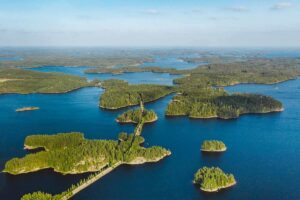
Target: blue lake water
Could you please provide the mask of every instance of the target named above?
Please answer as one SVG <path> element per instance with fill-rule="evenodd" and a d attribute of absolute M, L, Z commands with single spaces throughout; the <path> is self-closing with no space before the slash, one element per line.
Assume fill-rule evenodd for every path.
<path fill-rule="evenodd" d="M 127 81 L 132 84 L 141 84 L 139 83 L 148 84 L 155 84 L 172 85 L 173 83 L 173 79 L 179 78 L 182 76 L 178 75 L 171 75 L 167 73 L 154 73 L 150 72 L 132 73 L 126 73 L 113 75 L 111 74 L 88 74 L 84 73 L 85 70 L 89 68 L 90 67 L 74 67 L 47 66 L 43 67 L 33 68 L 28 68 L 28 69 L 36 71 L 45 72 L 59 72 L 74 75 L 86 77 L 89 80 L 99 79 L 103 80 L 112 79 L 119 79 Z"/>
<path fill-rule="evenodd" d="M 192 63 L 186 62 L 183 60 L 175 56 L 165 56 L 167 57 L 160 56 L 156 56 L 153 62 L 146 62 L 141 65 L 141 67 L 158 66 L 164 68 L 168 68 L 185 69 L 191 69 L 196 67 L 200 65 L 207 64 L 205 63 Z M 187 57 L 189 56 L 185 56 L 183 57 Z"/>
<path fill-rule="evenodd" d="M 173 95 L 171 95 L 153 103 L 147 104 L 147 108 L 155 110 L 158 114 L 159 120 L 153 124 L 146 125 L 143 131 L 143 135 L 146 139 L 145 146 L 160 145 L 171 150 L 172 155 L 158 163 L 135 166 L 121 166 L 74 197 L 75 200 L 112 199 L 193 199 L 197 200 L 216 199 L 228 200 L 237 199 L 257 199 L 261 200 L 270 199 L 299 199 L 300 165 L 299 159 L 300 155 L 300 114 L 300 79 L 273 85 L 240 85 L 226 88 L 232 92 L 250 92 L 261 93 L 273 96 L 283 102 L 286 111 L 281 113 L 258 115 L 246 115 L 236 120 L 191 120 L 187 118 L 166 118 L 163 112 Z M 0 165 L 2 170 L 6 161 L 16 156 L 20 157 L 26 154 L 23 145 L 24 138 L 28 135 L 41 133 L 52 134 L 60 132 L 79 131 L 85 133 L 86 138 L 109 139 L 116 139 L 119 132 L 124 131 L 130 132 L 135 128 L 131 125 L 118 125 L 114 120 L 116 116 L 124 111 L 108 111 L 98 108 L 99 95 L 104 91 L 98 88 L 85 88 L 70 93 L 49 95 L 43 94 L 18 95 L 14 94 L 0 95 L 0 135 Z M 46 170 L 39 172 L 16 176 L 0 173 L 0 199 L 18 200 L 22 194 L 40 190 L 51 193 L 60 193 L 71 185 L 87 175 L 61 175 L 50 170 Z M 214 194 L 205 194 L 192 184 L 193 174 L 202 166 L 219 166 L 226 172 L 233 173 L 237 180 L 237 185 L 230 189 Z M 206 139 L 219 139 L 224 141 L 228 147 L 228 151 L 222 154 L 214 156 L 200 153 L 201 142 Z M 40 110 L 30 112 L 16 113 L 15 109 L 24 106 L 40 106 Z"/>

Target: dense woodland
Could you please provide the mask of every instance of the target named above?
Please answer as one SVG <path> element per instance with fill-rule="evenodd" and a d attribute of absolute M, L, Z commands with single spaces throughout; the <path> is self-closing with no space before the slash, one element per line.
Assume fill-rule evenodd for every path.
<path fill-rule="evenodd" d="M 181 116 L 186 115 L 192 118 L 220 118 L 224 119 L 237 118 L 239 115 L 249 113 L 262 113 L 273 112 L 282 110 L 282 104 L 276 100 L 271 97 L 255 94 L 240 94 L 238 93 L 230 95 L 226 93 L 223 89 L 219 88 L 197 88 L 193 87 L 189 89 L 185 88 L 183 92 L 176 95 L 168 106 L 166 112 L 166 116 Z"/>
<path fill-rule="evenodd" d="M 141 64 L 146 61 L 152 61 L 151 55 L 135 50 L 131 50 L 127 49 L 126 51 L 117 49 L 111 50 L 107 49 L 93 48 L 28 48 L 24 49 L 24 48 L 19 49 L 15 48 L 16 49 L 8 49 L 1 51 L 0 57 L 7 58 L 13 57 L 17 59 L 10 59 L 0 60 L 0 68 L 11 67 L 30 67 L 53 66 L 72 66 L 74 67 L 81 66 L 100 67 L 98 68 L 107 67 L 130 66 L 135 66 Z"/>
<path fill-rule="evenodd" d="M 59 198 L 56 198 L 54 197 L 50 194 L 42 192 L 38 191 L 40 192 L 36 192 L 24 195 L 25 196 L 22 196 L 21 200 L 59 200 Z"/>
<path fill-rule="evenodd" d="M 154 85 L 148 84 L 130 85 L 121 81 L 112 81 L 106 82 L 105 80 L 102 84 L 104 88 L 106 88 L 105 92 L 101 95 L 100 100 L 100 107 L 108 109 L 116 109 L 120 108 L 139 104 L 141 100 L 144 102 L 150 102 L 156 100 L 169 94 L 174 91 L 173 87 L 167 86 Z"/>
<path fill-rule="evenodd" d="M 207 168 L 209 167 L 204 167 L 200 169 L 199 169 L 194 176 L 194 182 L 195 184 L 200 185 L 200 189 L 204 191 L 210 192 L 214 192 L 219 190 L 223 188 L 226 188 L 232 186 L 236 183 L 234 176 L 231 174 L 226 174 L 219 168 L 215 167 Z"/>
<path fill-rule="evenodd" d="M 174 80 L 174 83 L 178 84 L 182 84 L 206 86 L 224 86 L 233 85 L 241 83 L 250 83 L 267 84 L 271 84 L 297 78 L 300 74 L 300 59 L 295 58 L 269 59 L 261 59 L 258 58 L 254 59 L 249 59 L 246 61 L 226 63 L 216 64 L 210 64 L 203 66 L 184 72 L 184 73 L 190 75 L 185 77 Z"/>
<path fill-rule="evenodd" d="M 225 151 L 227 147 L 226 146 L 222 141 L 214 140 L 207 140 L 203 142 L 201 146 L 201 150 L 204 151 L 212 152 L 217 151 Z"/>
<path fill-rule="evenodd" d="M 300 74 L 300 59 L 296 58 L 275 58 L 271 59 L 257 58 L 233 58 L 207 57 L 211 59 L 207 62 L 211 64 L 202 65 L 194 69 L 184 70 L 179 70 L 172 68 L 150 67 L 140 67 L 136 66 L 115 68 L 95 68 L 86 70 L 86 73 L 117 73 L 148 72 L 178 74 L 184 75 L 185 77 L 173 80 L 175 84 L 191 84 L 205 87 L 210 86 L 224 86 L 233 85 L 241 83 L 248 83 L 271 84 L 297 78 Z M 197 58 L 187 58 L 187 61 L 193 62 L 193 60 L 197 61 Z M 206 58 L 198 58 L 201 60 Z"/>
<path fill-rule="evenodd" d="M 31 153 L 22 158 L 14 158 L 10 160 L 5 164 L 5 169 L 2 171 L 14 174 L 18 174 L 36 171 L 41 169 L 52 168 L 56 171 L 66 174 L 79 173 L 98 171 L 107 166 L 110 166 L 117 162 L 129 163 L 136 158 L 141 157 L 150 162 L 163 157 L 169 154 L 169 151 L 161 147 L 156 146 L 145 148 L 139 145 L 144 142 L 144 138 L 140 136 L 133 136 L 133 134 L 128 135 L 123 133 L 124 136 L 122 140 L 117 141 L 109 140 L 89 140 L 84 138 L 82 133 L 62 133 L 55 135 L 38 135 L 28 136 L 25 140 L 25 145 L 31 149 L 42 147 L 46 150 L 35 153 Z"/>
<path fill-rule="evenodd" d="M 74 90 L 83 87 L 92 86 L 92 84 L 87 82 L 86 78 L 78 77 L 79 76 L 66 75 L 62 73 L 46 73 L 27 70 L 12 68 L 6 69 L 0 69 L 0 94 L 7 93 L 18 93 L 22 94 L 35 93 L 62 93 Z"/>
<path fill-rule="evenodd" d="M 117 117 L 117 121 L 121 123 L 139 123 L 143 121 L 143 123 L 152 122 L 156 120 L 157 118 L 157 117 L 156 113 L 152 110 L 149 110 L 151 111 L 145 109 L 144 108 L 143 113 L 141 109 L 137 109 L 135 110 L 129 110 L 125 112 Z"/>
<path fill-rule="evenodd" d="M 144 72 L 163 73 L 177 74 L 181 74 L 184 72 L 173 68 L 168 68 L 154 67 L 156 66 L 150 67 L 146 67 L 132 66 L 128 66 L 128 67 L 110 68 L 94 68 L 88 69 L 84 72 L 87 73 L 91 74 L 100 73 L 105 73 L 118 74 L 127 73 Z"/>

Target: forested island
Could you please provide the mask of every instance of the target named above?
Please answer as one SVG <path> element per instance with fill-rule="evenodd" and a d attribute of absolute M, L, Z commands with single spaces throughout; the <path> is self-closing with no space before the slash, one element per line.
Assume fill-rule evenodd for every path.
<path fill-rule="evenodd" d="M 200 169 L 199 169 L 194 176 L 194 181 L 193 179 L 194 184 L 199 185 L 201 190 L 207 192 L 216 192 L 222 189 L 231 187 L 235 185 L 236 181 L 233 175 L 224 173 L 221 169 L 217 167 L 213 167 L 209 168 L 208 167 L 204 167 Z"/>
<path fill-rule="evenodd" d="M 174 68 L 163 68 L 154 66 L 152 67 L 148 67 L 130 66 L 126 66 L 128 67 L 111 68 L 105 67 L 107 68 L 93 68 L 85 70 L 85 73 L 90 74 L 100 74 L 104 73 L 117 74 L 130 73 L 145 72 L 162 73 L 177 74 L 183 74 L 184 72 L 185 71 L 181 71 Z"/>
<path fill-rule="evenodd" d="M 174 84 L 183 84 L 203 86 L 225 86 L 234 85 L 242 83 L 272 84 L 281 82 L 297 78 L 300 74 L 300 58 L 276 58 L 272 59 L 262 58 L 252 58 L 245 61 L 215 64 L 209 64 L 190 70 L 184 72 L 184 74 L 188 74 L 188 76 L 174 80 Z"/>
<path fill-rule="evenodd" d="M 16 112 L 23 112 L 30 111 L 39 110 L 40 108 L 39 107 L 35 107 L 31 106 L 32 107 L 24 107 L 16 109 Z"/>
<path fill-rule="evenodd" d="M 215 140 L 207 140 L 203 142 L 201 146 L 201 151 L 206 152 L 223 152 L 227 150 L 227 148 L 225 144 L 221 141 Z"/>
<path fill-rule="evenodd" d="M 86 78 L 81 77 L 77 76 L 68 75 L 61 73 L 46 73 L 27 70 L 15 68 L 8 68 L 4 69 L 0 69 L 0 94 L 11 93 L 27 94 L 32 93 L 63 93 L 78 89 L 84 87 L 93 86 L 93 83 L 89 83 Z"/>
<path fill-rule="evenodd" d="M 122 137 L 119 141 L 109 140 L 93 140 L 85 139 L 82 133 L 61 133 L 56 135 L 37 135 L 27 136 L 24 144 L 26 149 L 32 149 L 43 148 L 46 150 L 35 153 L 31 153 L 22 158 L 13 158 L 6 163 L 3 171 L 14 175 L 32 172 L 44 169 L 51 168 L 55 171 L 65 174 L 74 174 L 99 171 L 106 166 L 111 166 L 118 162 L 130 164 L 139 164 L 147 162 L 155 162 L 171 154 L 169 151 L 161 147 L 156 146 L 145 148 L 139 145 L 144 142 L 144 138 L 140 136 L 135 136 L 131 134 L 122 133 Z"/>
<path fill-rule="evenodd" d="M 139 109 L 131 110 L 129 110 L 122 114 L 117 117 L 116 121 L 120 123 L 140 123 L 142 120 L 143 122 L 144 123 L 150 123 L 156 121 L 158 118 L 156 114 L 153 110 L 145 110 L 147 109 L 142 110 L 140 107 Z"/>
<path fill-rule="evenodd" d="M 94 48 L 82 48 L 84 49 L 76 48 L 34 48 L 27 48 L 25 49 L 14 49 L 13 56 L 21 59 L 11 60 L 10 59 L 2 60 L 0 58 L 0 68 L 12 67 L 19 67 L 21 68 L 28 67 L 57 66 L 70 66 L 74 67 L 81 66 L 88 66 L 100 68 L 107 67 L 112 68 L 120 66 L 136 66 L 141 64 L 144 62 L 149 62 L 153 60 L 149 53 L 144 53 L 140 51 L 127 49 L 126 51 L 117 49 L 115 49 L 112 51 Z M 6 55 L 6 57 L 11 57 L 11 55 Z"/>
<path fill-rule="evenodd" d="M 173 92 L 174 88 L 170 86 L 166 86 L 146 84 L 132 85 L 128 84 L 127 82 L 115 80 L 111 80 L 109 81 L 104 81 L 101 85 L 107 90 L 103 93 L 100 98 L 100 107 L 107 109 L 117 109 L 129 106 L 138 105 L 141 100 L 146 103 L 149 102 L 154 101 L 167 95 Z"/>
<path fill-rule="evenodd" d="M 200 119 L 214 118 L 229 119 L 236 118 L 243 114 L 252 113 L 261 113 L 278 112 L 283 110 L 282 103 L 276 100 L 271 97 L 255 94 L 242 94 L 238 93 L 229 95 L 224 89 L 220 88 L 199 88 L 193 87 L 189 89 L 186 88 L 180 93 L 175 96 L 168 106 L 166 110 L 166 116 L 188 116 L 191 118 L 202 118 Z"/>
<path fill-rule="evenodd" d="M 117 74 L 124 73 L 143 72 L 166 73 L 175 74 L 185 76 L 174 80 L 175 84 L 190 84 L 204 87 L 209 86 L 225 86 L 234 85 L 242 83 L 272 84 L 298 78 L 300 74 L 300 58 L 253 58 L 217 57 L 218 58 L 210 57 L 206 57 L 209 58 L 207 65 L 202 65 L 193 69 L 179 70 L 174 68 L 148 67 L 129 66 L 117 68 L 95 68 L 86 70 L 86 73 L 108 73 Z M 187 61 L 195 60 L 195 62 L 199 60 L 206 60 L 206 58 L 186 58 Z"/>

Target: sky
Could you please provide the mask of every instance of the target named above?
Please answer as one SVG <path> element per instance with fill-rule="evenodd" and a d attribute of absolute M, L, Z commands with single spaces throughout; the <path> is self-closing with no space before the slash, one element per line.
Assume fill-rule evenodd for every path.
<path fill-rule="evenodd" d="M 284 47 L 300 47 L 300 0 L 282 0 L 203 0 L 0 0 L 0 46 L 115 46 L 142 47 L 146 46 L 165 47 Z"/>

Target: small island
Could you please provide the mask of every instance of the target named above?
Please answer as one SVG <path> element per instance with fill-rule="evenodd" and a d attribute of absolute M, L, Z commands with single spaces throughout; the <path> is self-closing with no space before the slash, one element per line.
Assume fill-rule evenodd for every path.
<path fill-rule="evenodd" d="M 221 169 L 217 167 L 213 167 L 209 168 L 208 167 L 204 167 L 200 169 L 199 169 L 194 176 L 194 180 L 193 183 L 197 185 L 200 185 L 200 189 L 203 191 L 208 192 L 216 192 L 222 189 L 231 187 L 235 185 L 236 181 L 233 175 L 224 173 Z"/>
<path fill-rule="evenodd" d="M 223 152 L 227 150 L 227 148 L 225 144 L 221 141 L 215 140 L 207 140 L 203 142 L 201 146 L 201 151 L 206 152 Z"/>
<path fill-rule="evenodd" d="M 22 112 L 31 111 L 38 110 L 41 108 L 37 107 L 24 107 L 16 109 L 16 112 Z"/>
<path fill-rule="evenodd" d="M 271 97 L 257 94 L 246 94 L 240 93 L 228 94 L 224 89 L 220 88 L 202 88 L 191 86 L 186 86 L 185 88 L 181 89 L 180 93 L 177 94 L 169 104 L 166 110 L 165 114 L 168 116 L 187 116 L 191 118 L 198 119 L 208 119 L 212 118 L 227 119 L 233 119 L 237 118 L 241 115 L 246 114 L 261 114 L 275 112 L 279 112 L 283 111 L 283 107 L 282 103 L 275 99 Z"/>
<path fill-rule="evenodd" d="M 124 81 L 116 80 L 108 80 L 101 83 L 102 87 L 105 88 L 105 92 L 101 95 L 100 100 L 99 107 L 106 109 L 114 110 L 130 106 L 139 105 L 141 99 L 145 103 L 155 101 L 161 98 L 174 92 L 174 88 L 170 86 L 157 85 L 151 84 L 145 84 L 131 85 Z"/>
<path fill-rule="evenodd" d="M 158 118 L 156 114 L 153 110 L 147 110 L 139 108 L 140 109 L 133 110 L 129 110 L 122 114 L 117 117 L 116 121 L 119 123 L 136 123 L 136 124 L 142 121 L 144 122 L 142 123 L 150 123 L 155 122 Z"/>

